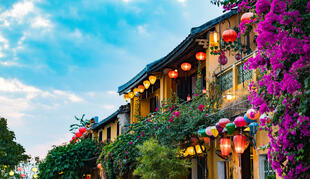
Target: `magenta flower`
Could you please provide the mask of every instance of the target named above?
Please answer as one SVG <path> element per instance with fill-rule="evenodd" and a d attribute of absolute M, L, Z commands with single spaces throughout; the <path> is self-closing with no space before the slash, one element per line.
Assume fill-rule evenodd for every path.
<path fill-rule="evenodd" d="M 159 109 L 158 106 L 155 110 L 156 113 Z"/>
<path fill-rule="evenodd" d="M 126 151 L 126 154 L 130 153 L 128 152 L 130 151 Z"/>
<path fill-rule="evenodd" d="M 134 143 L 131 141 L 128 143 L 131 145 Z"/>
<path fill-rule="evenodd" d="M 178 117 L 180 115 L 180 111 L 176 111 L 172 113 L 174 114 L 173 115 L 176 117 Z"/>
<path fill-rule="evenodd" d="M 203 111 L 205 106 L 201 104 L 198 106 L 198 109 L 201 111 Z"/>
<path fill-rule="evenodd" d="M 199 96 L 199 94 L 194 94 L 194 96 Z"/>
<path fill-rule="evenodd" d="M 173 122 L 174 120 L 174 116 L 171 116 L 170 120 L 169 121 L 169 122 Z"/>
<path fill-rule="evenodd" d="M 145 133 L 141 132 L 141 136 L 144 136 L 144 134 Z"/>
<path fill-rule="evenodd" d="M 139 137 L 141 136 L 137 136 L 137 139 L 141 138 Z"/>

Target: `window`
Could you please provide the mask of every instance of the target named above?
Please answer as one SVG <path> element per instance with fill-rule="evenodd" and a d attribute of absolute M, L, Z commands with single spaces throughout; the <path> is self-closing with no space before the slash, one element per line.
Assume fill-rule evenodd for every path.
<path fill-rule="evenodd" d="M 99 136 L 98 139 L 100 143 L 102 140 L 102 131 L 99 132 Z"/>
<path fill-rule="evenodd" d="M 233 75 L 232 70 L 229 71 L 223 74 L 219 77 L 219 79 L 221 86 L 221 90 L 224 91 L 225 91 L 233 87 Z"/>
<path fill-rule="evenodd" d="M 117 123 L 117 136 L 119 136 L 120 130 L 120 126 L 118 121 Z"/>
<path fill-rule="evenodd" d="M 240 84 L 247 81 L 252 79 L 253 75 L 252 70 L 244 70 L 244 64 L 240 64 L 238 67 L 238 84 Z"/>
<path fill-rule="evenodd" d="M 276 179 L 276 175 L 274 170 L 272 168 L 268 160 L 267 155 L 260 155 L 259 158 L 259 178 L 266 179 Z"/>
<path fill-rule="evenodd" d="M 107 130 L 107 141 L 110 141 L 111 139 L 111 127 L 108 127 Z"/>

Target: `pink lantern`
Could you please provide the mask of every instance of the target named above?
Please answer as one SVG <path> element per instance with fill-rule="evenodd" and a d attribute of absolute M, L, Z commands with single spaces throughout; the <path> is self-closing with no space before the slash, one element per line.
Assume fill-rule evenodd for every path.
<path fill-rule="evenodd" d="M 221 54 L 218 59 L 218 62 L 222 65 L 223 65 L 227 64 L 228 60 L 226 56 L 225 57 L 225 53 L 221 53 Z"/>
<path fill-rule="evenodd" d="M 247 125 L 247 123 L 242 116 L 238 116 L 240 117 L 235 118 L 234 122 L 235 126 L 239 127 L 243 127 Z"/>
<path fill-rule="evenodd" d="M 25 174 L 21 174 L 21 177 L 24 178 L 27 176 Z"/>
<path fill-rule="evenodd" d="M 21 171 L 23 170 L 22 167 L 17 167 L 19 168 L 16 170 Z"/>
<path fill-rule="evenodd" d="M 84 127 L 80 127 L 82 128 L 79 128 L 79 132 L 83 134 L 88 130 Z"/>
<path fill-rule="evenodd" d="M 226 118 L 223 118 L 219 120 L 219 126 L 223 128 L 224 129 L 229 122 L 230 124 L 230 120 Z"/>
<path fill-rule="evenodd" d="M 210 126 L 206 128 L 206 134 L 210 136 L 213 136 L 211 128 L 211 126 Z"/>

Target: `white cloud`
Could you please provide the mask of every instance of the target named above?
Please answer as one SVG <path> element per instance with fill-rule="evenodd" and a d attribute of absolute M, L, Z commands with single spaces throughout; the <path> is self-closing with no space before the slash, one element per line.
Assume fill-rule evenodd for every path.
<path fill-rule="evenodd" d="M 33 28 L 50 28 L 52 25 L 50 21 L 48 21 L 50 20 L 39 16 L 32 20 L 31 25 Z"/>
<path fill-rule="evenodd" d="M 117 95 L 119 94 L 115 91 L 109 90 L 111 91 L 107 91 L 108 94 L 113 95 Z"/>
<path fill-rule="evenodd" d="M 0 21 L 3 21 L 6 26 L 9 26 L 10 24 L 10 22 L 6 19 L 8 18 L 12 18 L 16 20 L 20 23 L 21 23 L 25 16 L 29 14 L 30 12 L 34 11 L 34 6 L 33 2 L 24 0 L 23 2 L 19 2 L 14 4 L 12 8 L 12 9 L 6 11 L 1 14 L 0 15 Z"/>
<path fill-rule="evenodd" d="M 150 35 L 148 31 L 147 30 L 147 25 L 139 25 L 138 27 L 137 25 L 137 30 L 139 34 L 143 35 L 148 36 Z"/>
<path fill-rule="evenodd" d="M 53 90 L 54 94 L 66 97 L 72 102 L 82 102 L 83 100 L 83 99 L 72 93 L 64 91 L 58 90 L 54 90 L 54 92 Z"/>
<path fill-rule="evenodd" d="M 104 106 L 103 104 L 103 108 L 107 110 L 112 110 L 117 108 L 113 105 L 109 104 L 105 104 Z"/>

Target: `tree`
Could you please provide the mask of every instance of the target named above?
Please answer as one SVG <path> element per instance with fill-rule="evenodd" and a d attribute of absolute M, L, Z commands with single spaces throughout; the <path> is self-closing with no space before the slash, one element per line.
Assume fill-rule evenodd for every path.
<path fill-rule="evenodd" d="M 0 177 L 5 177 L 9 171 L 14 170 L 14 169 L 19 163 L 23 161 L 27 161 L 30 157 L 29 156 L 25 154 L 25 150 L 23 146 L 14 141 L 15 140 L 15 136 L 14 132 L 9 130 L 7 126 L 7 120 L 4 118 L 0 118 L 0 166 L 6 166 L 1 170 Z"/>

